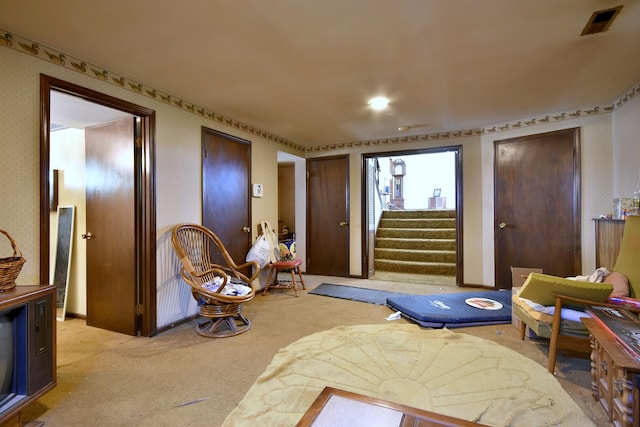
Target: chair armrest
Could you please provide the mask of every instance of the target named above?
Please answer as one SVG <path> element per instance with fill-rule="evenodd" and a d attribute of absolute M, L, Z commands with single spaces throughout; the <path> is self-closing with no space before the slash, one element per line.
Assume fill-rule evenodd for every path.
<path fill-rule="evenodd" d="M 256 261 L 251 261 L 238 265 L 233 262 L 230 262 L 228 267 L 216 264 L 211 264 L 207 270 L 200 273 L 193 272 L 189 273 L 183 268 L 181 273 L 185 281 L 188 281 L 186 277 L 190 276 L 196 278 L 201 278 L 211 274 L 218 275 L 225 278 L 225 285 L 227 275 L 232 275 L 246 282 L 248 286 L 254 289 L 253 283 L 259 275 L 260 267 Z M 248 277 L 240 272 L 239 269 L 247 268 L 254 267 L 254 271 L 252 276 Z M 221 287 L 217 293 L 221 292 L 222 288 Z"/>
<path fill-rule="evenodd" d="M 206 298 L 211 298 L 217 301 L 220 301 L 228 303 L 232 303 L 245 302 L 251 300 L 255 294 L 255 289 L 249 283 L 250 292 L 245 295 L 226 295 L 222 293 L 227 282 L 227 272 L 219 268 L 212 268 L 206 272 L 198 274 L 189 275 L 184 269 L 181 269 L 180 273 L 183 279 L 192 289 L 192 291 Z M 191 278 L 196 277 L 200 278 L 201 277 L 212 273 L 221 273 L 220 276 L 224 278 L 222 285 L 215 292 L 207 289 L 194 282 Z"/>
<path fill-rule="evenodd" d="M 258 263 L 255 261 L 251 261 L 238 265 L 233 265 L 234 269 L 241 269 L 251 267 L 253 267 L 253 275 L 247 279 L 246 275 L 245 278 L 244 278 L 251 287 L 253 285 L 252 284 L 256 279 L 258 276 L 260 271 L 260 267 Z"/>
<path fill-rule="evenodd" d="M 203 293 L 213 295 L 221 294 L 224 287 L 228 281 L 228 272 L 217 266 L 213 267 L 201 273 L 194 272 L 188 273 L 185 269 L 181 269 L 181 275 L 186 282 L 190 285 L 196 290 Z M 200 279 L 210 275 L 215 275 L 223 278 L 223 282 L 221 286 L 214 292 L 202 287 L 201 284 L 197 283 L 189 278 L 195 278 Z"/>

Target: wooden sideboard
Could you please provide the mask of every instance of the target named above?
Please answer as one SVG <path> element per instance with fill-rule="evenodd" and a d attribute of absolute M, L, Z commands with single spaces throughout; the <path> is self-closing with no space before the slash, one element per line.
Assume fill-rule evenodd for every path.
<path fill-rule="evenodd" d="M 591 355 L 592 391 L 594 398 L 600 405 L 614 426 L 622 426 L 627 427 L 636 426 L 640 420 L 640 363 L 629 356 L 615 340 L 612 334 L 601 326 L 596 320 L 583 317 L 582 321 L 591 334 L 591 341 L 592 351 Z"/>
<path fill-rule="evenodd" d="M 619 251 L 622 238 L 624 231 L 625 220 L 611 219 L 599 219 L 594 219 L 595 225 L 596 262 L 596 268 L 604 267 L 611 270 L 615 264 Z"/>

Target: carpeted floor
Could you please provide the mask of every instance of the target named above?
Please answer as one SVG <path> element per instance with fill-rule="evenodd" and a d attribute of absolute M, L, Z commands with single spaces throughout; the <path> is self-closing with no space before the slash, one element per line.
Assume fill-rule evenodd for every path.
<path fill-rule="evenodd" d="M 105 426 L 219 426 L 238 404 L 281 349 L 304 337 L 340 326 L 367 325 L 408 325 L 408 321 L 401 319 L 391 322 L 384 320 L 392 311 L 387 307 L 333 298 L 320 298 L 300 290 L 298 299 L 290 292 L 259 295 L 244 307 L 244 313 L 252 322 L 252 330 L 236 337 L 220 339 L 207 339 L 196 334 L 192 324 L 185 324 L 151 338 L 132 337 L 86 326 L 84 320 L 70 319 L 57 324 L 58 385 L 26 410 L 23 415 L 23 421 L 43 421 L 46 427 Z M 591 368 L 589 359 L 577 359 L 559 355 L 556 379 L 589 418 L 597 425 L 609 425 L 603 412 L 591 395 Z M 459 329 L 455 330 L 513 349 L 545 369 L 547 362 L 548 346 L 544 343 L 520 340 L 517 330 L 510 324 Z M 308 291 L 325 282 L 412 294 L 464 292 L 473 289 L 419 284 L 304 275 Z"/>

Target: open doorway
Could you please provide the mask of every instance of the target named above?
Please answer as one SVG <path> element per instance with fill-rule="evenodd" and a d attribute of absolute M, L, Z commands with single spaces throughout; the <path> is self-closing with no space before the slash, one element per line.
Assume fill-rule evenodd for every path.
<path fill-rule="evenodd" d="M 284 152 L 278 152 L 277 156 L 278 166 L 278 233 L 280 238 L 295 241 L 295 258 L 302 260 L 301 270 L 306 272 L 306 159 Z"/>
<path fill-rule="evenodd" d="M 42 283 L 50 282 L 51 262 L 55 255 L 52 248 L 55 235 L 52 231 L 54 169 L 58 170 L 57 188 L 58 202 L 75 206 L 78 220 L 74 231 L 76 266 L 77 271 L 71 273 L 77 281 L 74 296 L 76 305 L 67 306 L 92 326 L 132 335 L 154 335 L 156 331 L 155 304 L 155 221 L 153 130 L 155 113 L 151 110 L 50 77 L 41 75 L 41 103 L 43 113 L 41 123 L 41 200 L 40 273 Z M 106 252 L 88 253 L 83 261 L 78 256 L 89 242 L 95 248 L 107 248 Z M 111 268 L 97 273 L 91 266 L 91 259 L 99 260 L 95 265 L 117 265 L 123 268 Z M 105 253 L 117 255 L 129 260 L 130 269 L 117 260 L 105 260 Z M 91 207 L 102 216 L 95 221 L 95 229 L 88 230 Z M 105 284 L 100 285 L 90 278 L 90 271 Z M 126 191 L 115 190 L 116 183 L 127 186 Z M 83 268 L 87 268 L 85 278 L 81 278 Z"/>
<path fill-rule="evenodd" d="M 364 196 L 363 219 L 363 277 L 392 281 L 397 275 L 399 280 L 413 279 L 430 283 L 463 286 L 462 252 L 462 208 L 460 204 L 462 192 L 462 146 L 368 154 L 363 155 L 363 192 Z"/>

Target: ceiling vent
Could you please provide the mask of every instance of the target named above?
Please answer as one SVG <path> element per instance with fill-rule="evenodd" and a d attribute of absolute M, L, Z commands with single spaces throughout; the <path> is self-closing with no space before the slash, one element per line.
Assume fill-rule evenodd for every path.
<path fill-rule="evenodd" d="M 595 34 L 607 31 L 615 18 L 619 13 L 623 6 L 621 5 L 614 8 L 612 8 L 594 12 L 588 21 L 581 34 L 581 36 Z"/>

